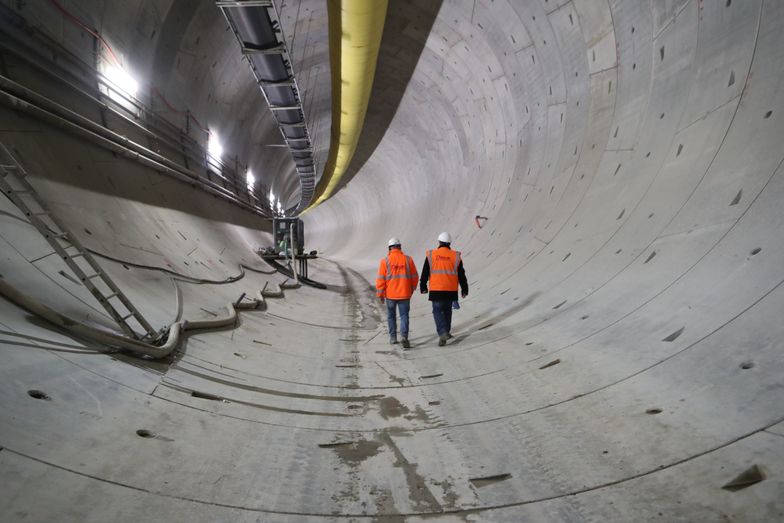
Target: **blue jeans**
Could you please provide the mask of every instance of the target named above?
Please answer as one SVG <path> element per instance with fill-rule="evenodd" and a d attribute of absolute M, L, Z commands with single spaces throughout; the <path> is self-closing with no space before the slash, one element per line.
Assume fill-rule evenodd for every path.
<path fill-rule="evenodd" d="M 443 336 L 451 331 L 452 307 L 452 301 L 432 301 L 432 309 L 438 335 Z"/>
<path fill-rule="evenodd" d="M 389 337 L 396 337 L 397 328 L 396 313 L 396 306 L 399 311 L 400 317 L 400 329 L 401 337 L 407 339 L 409 332 L 409 320 L 410 300 L 396 300 L 386 299 L 388 318 Z"/>

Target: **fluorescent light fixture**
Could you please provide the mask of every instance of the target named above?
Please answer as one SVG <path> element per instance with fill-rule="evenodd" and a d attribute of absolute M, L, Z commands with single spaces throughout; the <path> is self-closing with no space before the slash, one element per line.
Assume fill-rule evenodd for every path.
<path fill-rule="evenodd" d="M 247 170 L 246 177 L 248 189 L 251 193 L 254 189 L 255 184 L 256 180 L 255 177 L 250 169 Z"/>
<path fill-rule="evenodd" d="M 208 140 L 208 156 L 217 163 L 221 160 L 223 153 L 223 147 L 220 141 L 219 137 L 215 131 L 210 130 Z"/>
<path fill-rule="evenodd" d="M 129 71 L 118 64 L 111 62 L 104 58 L 99 65 L 100 70 L 99 87 L 100 91 L 112 101 L 130 112 L 135 113 L 138 109 L 134 104 L 133 100 L 136 96 L 139 89 L 139 84 Z"/>
<path fill-rule="evenodd" d="M 139 85 L 136 79 L 126 70 L 120 66 L 104 62 L 103 74 L 105 78 L 111 85 L 111 89 L 109 93 L 111 98 L 113 94 L 118 95 L 112 92 L 116 89 L 126 94 L 135 97 L 138 91 Z"/>

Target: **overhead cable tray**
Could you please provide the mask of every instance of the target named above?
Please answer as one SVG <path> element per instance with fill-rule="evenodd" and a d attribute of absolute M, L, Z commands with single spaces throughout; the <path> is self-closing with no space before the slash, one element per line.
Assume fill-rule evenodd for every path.
<path fill-rule="evenodd" d="M 315 187 L 315 168 L 311 140 L 308 130 L 304 110 L 292 64 L 283 36 L 277 11 L 272 0 L 220 0 L 215 3 L 222 11 L 241 48 L 269 108 L 277 123 L 284 141 L 291 153 L 300 182 L 301 198 L 297 208 L 306 208 L 313 198 Z"/>

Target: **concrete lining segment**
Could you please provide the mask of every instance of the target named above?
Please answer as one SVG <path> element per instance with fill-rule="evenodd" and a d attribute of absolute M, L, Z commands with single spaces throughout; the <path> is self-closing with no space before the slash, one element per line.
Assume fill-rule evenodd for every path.
<path fill-rule="evenodd" d="M 6 301 L 0 303 L 0 520 L 165 521 L 476 521 L 781 520 L 784 468 L 782 284 L 784 168 L 783 5 L 772 1 L 587 2 L 574 0 L 443 2 L 436 13 L 417 2 L 400 0 L 389 7 L 398 39 L 384 39 L 366 130 L 350 182 L 306 217 L 309 248 L 320 248 L 326 257 L 311 264 L 310 275 L 328 289 L 292 288 L 260 310 L 238 313 L 235 328 L 191 333 L 177 351 L 161 362 L 135 358 L 57 329 Z M 252 251 L 270 240 L 265 225 L 245 211 L 28 117 L 0 107 L 0 140 L 18 150 L 40 194 L 86 246 L 111 256 L 100 263 L 157 328 L 184 318 L 213 320 L 243 292 L 250 294 L 284 283 Z M 272 147 L 259 152 L 249 144 L 269 131 L 269 120 L 248 118 L 246 103 L 259 97 L 229 57 L 235 51 L 206 0 L 192 13 L 184 3 L 132 2 L 113 12 L 99 0 L 78 3 L 80 16 L 102 13 L 95 25 L 118 46 L 128 41 L 131 64 L 156 56 L 155 81 L 178 91 L 200 111 L 221 105 L 215 114 L 241 156 L 251 149 L 274 170 L 273 185 L 294 190 L 293 175 Z M 418 293 L 412 300 L 410 352 L 387 344 L 384 313 L 370 285 L 389 236 L 398 236 L 420 267 L 425 251 L 442 229 L 450 230 L 465 262 L 472 292 L 455 314 L 454 339 L 438 348 L 428 302 Z M 5 198 L 0 203 L 1 277 L 59 312 L 104 329 L 112 324 L 69 279 Z M 281 11 L 291 52 L 304 76 L 301 86 L 318 155 L 327 150 L 316 138 L 330 127 L 322 89 L 327 34 L 323 2 L 287 2 Z M 45 3 L 27 3 L 22 13 L 80 53 L 90 49 Z M 721 487 L 755 464 L 767 479 L 733 493 Z M 14 80 L 51 96 L 51 88 L 16 63 Z"/>

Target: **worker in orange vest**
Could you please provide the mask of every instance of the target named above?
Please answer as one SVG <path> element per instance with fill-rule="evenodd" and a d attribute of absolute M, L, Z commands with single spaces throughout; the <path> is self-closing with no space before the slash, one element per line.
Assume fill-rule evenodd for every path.
<path fill-rule="evenodd" d="M 460 252 L 451 250 L 451 235 L 447 232 L 443 232 L 438 236 L 439 248 L 427 251 L 426 258 L 424 262 L 420 282 L 420 293 L 428 293 L 428 279 L 430 284 L 429 299 L 432 303 L 432 309 L 439 340 L 438 345 L 443 347 L 451 336 L 452 303 L 458 300 L 457 290 L 459 285 L 463 299 L 468 295 L 468 284 L 463 266 Z"/>
<path fill-rule="evenodd" d="M 418 275 L 413 259 L 402 252 L 400 240 L 394 237 L 388 241 L 388 255 L 380 261 L 376 282 L 377 296 L 383 304 L 386 299 L 388 325 L 390 340 L 390 344 L 397 344 L 397 330 L 396 313 L 399 309 L 400 317 L 400 326 L 401 342 L 404 349 L 411 348 L 408 338 L 409 330 L 409 321 L 410 299 L 417 285 Z"/>

